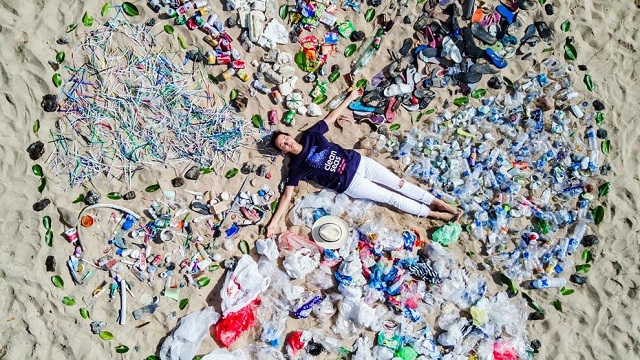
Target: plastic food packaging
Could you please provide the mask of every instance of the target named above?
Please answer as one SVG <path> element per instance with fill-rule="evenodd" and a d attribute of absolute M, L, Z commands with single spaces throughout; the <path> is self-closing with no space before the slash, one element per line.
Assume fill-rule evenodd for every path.
<path fill-rule="evenodd" d="M 180 320 L 177 326 L 170 335 L 166 338 L 161 347 L 159 355 L 161 360 L 171 360 L 192 359 L 196 354 L 201 343 L 209 332 L 210 327 L 220 319 L 220 314 L 216 313 L 213 307 L 207 307 L 199 311 L 193 312 L 187 315 Z"/>

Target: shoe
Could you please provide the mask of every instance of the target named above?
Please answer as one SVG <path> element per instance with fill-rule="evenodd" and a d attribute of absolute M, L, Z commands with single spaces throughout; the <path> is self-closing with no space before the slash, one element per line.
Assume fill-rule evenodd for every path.
<path fill-rule="evenodd" d="M 384 96 L 389 97 L 406 94 L 411 93 L 413 90 L 413 86 L 412 86 L 405 84 L 395 84 L 388 86 L 384 91 Z"/>
<path fill-rule="evenodd" d="M 497 42 L 497 38 L 486 31 L 480 23 L 475 22 L 471 24 L 471 30 L 473 35 L 485 43 L 491 45 L 495 44 Z"/>
<path fill-rule="evenodd" d="M 447 55 L 448 57 L 456 63 L 461 63 L 462 61 L 462 57 L 460 51 L 456 45 L 450 37 L 446 36 L 443 40 L 443 53 Z"/>
<path fill-rule="evenodd" d="M 463 83 L 470 84 L 474 84 L 478 83 L 481 79 L 482 78 L 482 74 L 475 72 L 461 72 L 453 76 L 454 78 L 455 79 Z"/>
<path fill-rule="evenodd" d="M 507 66 L 507 62 L 490 48 L 489 48 L 485 50 L 486 56 L 492 63 L 495 66 L 500 69 L 502 69 L 506 67 Z"/>

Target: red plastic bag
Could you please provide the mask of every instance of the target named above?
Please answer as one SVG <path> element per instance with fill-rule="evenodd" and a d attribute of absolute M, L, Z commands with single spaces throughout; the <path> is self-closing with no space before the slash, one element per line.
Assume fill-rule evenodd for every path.
<path fill-rule="evenodd" d="M 228 348 L 245 332 L 251 328 L 256 323 L 256 310 L 261 302 L 260 298 L 257 298 L 243 308 L 236 312 L 232 312 L 215 324 L 215 332 L 213 332 L 213 325 L 210 329 L 210 335 L 219 343 Z"/>
<path fill-rule="evenodd" d="M 309 334 L 304 331 L 294 331 L 287 336 L 286 343 L 286 347 L 287 353 L 289 357 L 295 359 L 299 351 L 303 349 L 306 345 L 309 339 Z"/>
<path fill-rule="evenodd" d="M 518 360 L 518 356 L 513 346 L 510 344 L 503 341 L 494 342 L 493 351 L 494 360 Z"/>

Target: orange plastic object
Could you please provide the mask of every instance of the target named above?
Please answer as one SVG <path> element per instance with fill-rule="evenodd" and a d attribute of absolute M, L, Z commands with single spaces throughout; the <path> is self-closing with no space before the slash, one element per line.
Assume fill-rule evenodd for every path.
<path fill-rule="evenodd" d="M 471 19 L 471 22 L 479 22 L 482 20 L 483 14 L 483 12 L 479 7 L 474 13 Z"/>
<path fill-rule="evenodd" d="M 85 215 L 81 218 L 80 222 L 83 227 L 89 227 L 93 225 L 94 221 L 93 217 L 92 217 L 89 215 Z"/>

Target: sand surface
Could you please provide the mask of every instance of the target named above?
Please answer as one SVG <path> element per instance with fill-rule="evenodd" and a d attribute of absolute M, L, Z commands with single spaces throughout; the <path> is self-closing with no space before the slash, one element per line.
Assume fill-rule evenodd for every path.
<path fill-rule="evenodd" d="M 88 320 L 80 318 L 81 297 L 89 294 L 105 276 L 101 274 L 82 287 L 74 287 L 63 263 L 71 250 L 60 234 L 64 230 L 55 207 L 65 207 L 77 213 L 83 206 L 70 202 L 87 189 L 76 188 L 62 193 L 53 180 L 41 195 L 37 192 L 38 180 L 31 172 L 32 162 L 24 149 L 38 139 L 47 142 L 56 115 L 42 112 L 40 101 L 44 94 L 58 92 L 50 81 L 53 71 L 47 63 L 61 49 L 69 50 L 85 30 L 80 21 L 85 10 L 96 18 L 96 25 L 106 19 L 99 16 L 101 4 L 63 0 L 49 1 L 27 1 L 1 0 L 0 23 L 0 78 L 2 128 L 0 134 L 0 203 L 3 208 L 0 249 L 0 359 L 105 359 L 116 358 L 139 359 L 154 353 L 180 316 L 209 304 L 219 310 L 218 297 L 220 271 L 212 276 L 214 287 L 184 290 L 181 296 L 191 300 L 185 311 L 179 311 L 176 301 L 164 298 L 157 312 L 144 320 L 151 323 L 139 329 L 131 318 L 125 326 L 117 325 L 117 299 L 109 304 L 104 294 L 92 309 L 92 319 L 108 321 L 107 329 L 115 335 L 114 341 L 104 341 L 91 333 Z M 565 34 L 560 31 L 560 23 L 571 20 L 570 34 L 579 53 L 577 64 L 586 64 L 597 86 L 589 99 L 601 99 L 606 105 L 605 125 L 611 140 L 611 154 L 604 160 L 612 165 L 611 191 L 603 204 L 607 210 L 602 224 L 595 229 L 601 240 L 594 252 L 595 259 L 586 284 L 564 299 L 564 312 L 548 311 L 547 320 L 529 323 L 529 338 L 542 340 L 542 348 L 538 359 L 633 359 L 639 355 L 640 321 L 637 314 L 638 286 L 640 282 L 640 245 L 638 241 L 639 222 L 637 200 L 640 196 L 638 142 L 640 133 L 639 76 L 640 14 L 638 1 L 561 1 L 552 1 L 556 14 L 548 17 L 539 6 L 529 16 L 545 18 L 557 33 L 552 46 L 557 56 L 562 56 Z M 177 175 L 173 169 L 155 169 L 142 171 L 131 187 L 138 192 L 138 199 L 120 203 L 141 212 L 156 196 L 141 191 L 158 177 L 165 182 Z M 398 49 L 411 29 L 399 20 L 384 40 L 379 56 L 361 75 L 370 77 L 391 61 L 385 49 Z M 198 191 L 210 190 L 236 192 L 242 178 L 226 180 L 219 174 L 210 174 L 186 185 L 183 189 Z M 399 229 L 416 226 L 425 229 L 438 224 L 418 220 L 381 207 L 375 207 L 371 216 L 380 216 L 389 227 Z M 366 126 L 332 132 L 331 139 L 344 146 L 352 146 L 369 132 Z M 275 189 L 280 179 L 281 157 L 273 164 L 252 150 L 244 152 L 243 159 L 251 158 L 258 164 L 268 164 L 275 177 L 265 183 Z M 67 283 L 64 290 L 53 287 L 44 264 L 48 255 L 56 256 L 58 272 Z M 247 118 L 258 112 L 264 117 L 272 105 L 263 94 L 251 100 L 244 114 Z M 43 214 L 53 217 L 54 247 L 45 246 L 41 221 Z M 189 44 L 206 48 L 200 32 L 176 26 L 176 32 L 182 34 Z M 514 79 L 528 70 L 532 62 L 514 61 L 502 74 Z M 101 193 L 128 190 L 126 184 L 97 179 L 94 184 Z M 177 39 L 161 32 L 164 19 L 154 28 L 160 41 L 177 52 Z M 64 47 L 55 43 L 71 22 L 80 24 L 76 32 L 67 35 L 73 43 Z M 452 250 L 459 255 L 469 250 L 480 252 L 479 244 L 470 242 L 463 236 L 462 241 Z M 52 204 L 41 213 L 34 212 L 30 206 L 43 197 L 51 198 Z M 219 93 L 226 94 L 233 88 L 246 89 L 247 85 L 236 80 L 220 85 Z M 136 294 L 156 295 L 160 288 L 136 284 Z M 137 2 L 142 14 L 137 21 L 157 16 L 142 2 Z M 342 55 L 344 41 L 332 59 L 346 69 L 349 63 Z M 574 83 L 580 93 L 588 93 L 579 72 L 574 75 Z M 250 241 L 259 237 L 256 226 L 245 230 L 242 237 Z M 401 109 L 398 122 L 406 129 L 410 124 L 409 114 Z M 132 349 L 122 357 L 114 352 L 114 345 L 125 344 Z M 199 352 L 203 354 L 216 347 L 213 339 L 206 339 Z M 539 293 L 536 299 L 545 305 L 559 296 Z M 65 295 L 73 296 L 79 305 L 67 307 L 60 300 Z M 299 115 L 295 130 L 316 121 Z M 379 160 L 395 169 L 402 166 L 384 154 Z M 341 80 L 329 89 L 329 98 L 340 92 L 344 84 Z M 357 26 L 368 34 L 373 32 L 373 25 L 361 21 Z M 228 17 L 216 0 L 211 4 L 223 20 Z M 247 62 L 259 58 L 263 51 L 259 49 L 245 56 Z M 297 189 L 299 195 L 314 191 L 312 186 L 304 184 Z M 456 96 L 446 89 L 439 92 L 439 101 Z M 251 342 L 255 334 L 250 332 L 234 348 Z M 32 125 L 37 118 L 42 123 L 38 134 L 33 134 Z M 540 44 L 532 59 L 543 59 Z M 295 44 L 280 47 L 294 53 Z M 300 86 L 306 94 L 310 87 L 300 81 Z M 138 307 L 137 300 L 131 300 L 130 310 Z M 236 38 L 240 30 L 236 27 L 231 32 Z M 296 323 L 289 321 L 290 329 L 296 329 Z M 217 74 L 220 70 L 216 68 L 208 71 Z M 47 144 L 47 156 L 52 144 Z"/>

